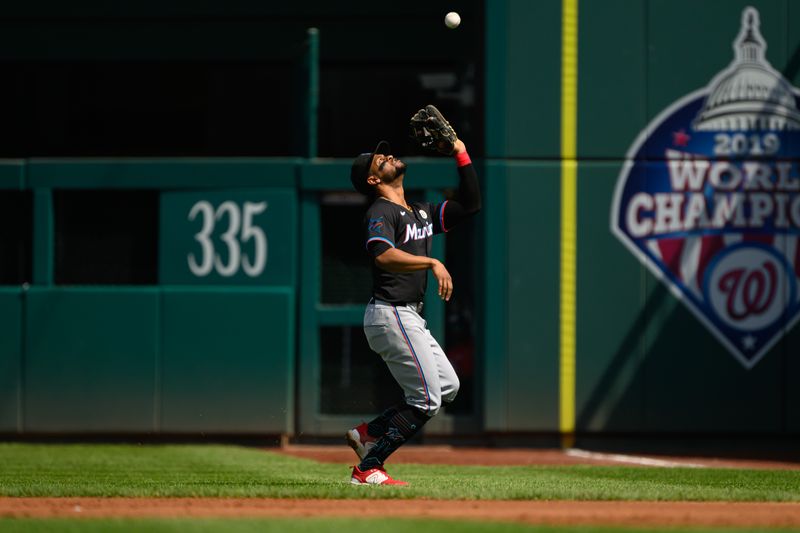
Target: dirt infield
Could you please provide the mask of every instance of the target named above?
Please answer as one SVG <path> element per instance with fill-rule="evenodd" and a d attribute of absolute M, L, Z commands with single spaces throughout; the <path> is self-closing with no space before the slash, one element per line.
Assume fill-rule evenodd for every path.
<path fill-rule="evenodd" d="M 201 498 L 0 498 L 0 517 L 138 518 L 193 517 L 248 518 L 267 517 L 374 517 L 423 518 L 498 521 L 553 525 L 702 526 L 775 527 L 800 527 L 800 504 L 794 503 L 594 502 L 558 501 L 476 501 L 430 500 L 405 500 L 399 505 L 388 506 L 365 505 L 361 500 L 316 500 Z M 354 487 L 354 490 L 382 490 L 376 487 Z"/>
<path fill-rule="evenodd" d="M 497 449 L 420 445 L 403 447 L 391 456 L 390 462 L 396 464 L 434 464 L 507 466 L 551 466 L 584 464 L 597 465 L 726 468 L 738 468 L 800 470 L 800 463 L 762 460 L 724 459 L 701 457 L 686 457 L 598 453 L 581 450 L 502 448 Z M 288 445 L 281 448 L 269 450 L 289 455 L 329 463 L 351 464 L 357 459 L 348 446 L 298 445 Z"/>

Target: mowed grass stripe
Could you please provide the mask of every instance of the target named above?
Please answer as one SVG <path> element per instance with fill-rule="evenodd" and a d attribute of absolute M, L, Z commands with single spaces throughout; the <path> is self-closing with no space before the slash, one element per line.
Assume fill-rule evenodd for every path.
<path fill-rule="evenodd" d="M 613 467 L 600 466 L 504 467 L 426 465 L 389 465 L 390 474 L 411 483 L 409 487 L 354 487 L 349 484 L 350 465 L 325 464 L 244 447 L 207 445 L 136 446 L 132 445 L 52 445 L 0 444 L 0 496 L 14 496 L 249 497 L 304 498 L 348 498 L 369 499 L 402 498 L 551 500 L 755 501 L 800 501 L 800 471 Z"/>

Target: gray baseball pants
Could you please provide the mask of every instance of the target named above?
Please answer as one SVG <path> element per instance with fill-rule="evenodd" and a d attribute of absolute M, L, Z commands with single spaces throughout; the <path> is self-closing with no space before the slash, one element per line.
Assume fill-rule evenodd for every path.
<path fill-rule="evenodd" d="M 404 391 L 406 403 L 432 417 L 438 412 L 443 402 L 451 402 L 456 396 L 460 384 L 456 373 L 442 349 L 428 329 L 426 321 L 417 313 L 416 306 L 410 305 L 396 305 L 373 299 L 367 306 L 364 318 L 364 329 L 370 348 L 381 356 L 395 379 Z"/>

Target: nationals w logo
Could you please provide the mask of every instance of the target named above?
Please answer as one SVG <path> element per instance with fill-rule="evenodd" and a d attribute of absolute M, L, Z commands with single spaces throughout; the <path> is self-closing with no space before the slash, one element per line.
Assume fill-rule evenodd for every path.
<path fill-rule="evenodd" d="M 750 6 L 743 11 L 740 31 L 734 42 L 734 61 L 705 87 L 682 98 L 658 115 L 633 143 L 617 182 L 611 214 L 611 228 L 615 235 L 669 287 L 742 364 L 749 368 L 756 364 L 800 317 L 797 286 L 800 275 L 800 173 L 797 162 L 800 154 L 800 92 L 765 60 L 766 42 L 760 33 L 759 12 Z"/>
<path fill-rule="evenodd" d="M 719 310 L 723 316 L 728 316 L 733 321 L 741 321 L 753 316 L 761 316 L 774 306 L 777 282 L 777 271 L 773 262 L 765 261 L 761 266 L 766 273 L 757 269 L 749 271 L 745 268 L 733 268 L 722 275 L 718 282 L 718 287 L 725 295 L 722 299 L 725 304 L 725 308 Z"/>

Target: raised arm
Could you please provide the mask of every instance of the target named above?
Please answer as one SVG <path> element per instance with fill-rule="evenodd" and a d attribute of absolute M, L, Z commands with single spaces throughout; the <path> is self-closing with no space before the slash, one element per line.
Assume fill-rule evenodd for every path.
<path fill-rule="evenodd" d="M 476 173 L 464 144 L 460 139 L 454 143 L 454 156 L 456 160 L 459 177 L 459 186 L 455 197 L 447 201 L 443 206 L 443 230 L 448 231 L 453 227 L 480 211 L 481 207 L 481 195 Z"/>

